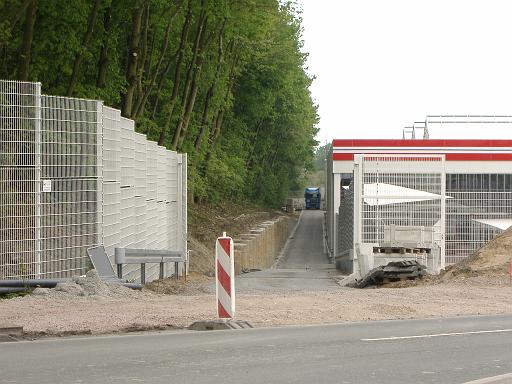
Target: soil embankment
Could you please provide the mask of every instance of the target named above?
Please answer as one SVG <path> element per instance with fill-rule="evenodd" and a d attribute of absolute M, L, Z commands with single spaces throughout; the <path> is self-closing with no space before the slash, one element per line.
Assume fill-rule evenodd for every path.
<path fill-rule="evenodd" d="M 502 277 L 508 273 L 512 259 L 512 228 L 510 228 L 482 247 L 469 258 L 462 262 L 449 267 L 440 277 L 442 280 L 446 280 L 461 277 Z"/>
<path fill-rule="evenodd" d="M 217 237 L 221 236 L 223 232 L 236 239 L 236 236 L 247 232 L 252 227 L 257 224 L 273 219 L 284 214 L 278 211 L 264 210 L 256 206 L 242 206 L 231 204 L 226 204 L 221 206 L 196 205 L 189 207 L 188 218 L 188 245 L 190 252 L 190 271 L 209 276 L 214 276 L 214 245 Z"/>

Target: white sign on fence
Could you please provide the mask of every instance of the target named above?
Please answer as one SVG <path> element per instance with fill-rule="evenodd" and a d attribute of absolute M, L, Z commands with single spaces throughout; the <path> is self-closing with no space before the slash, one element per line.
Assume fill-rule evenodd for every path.
<path fill-rule="evenodd" d="M 52 181 L 50 180 L 42 180 L 42 192 L 52 192 Z"/>

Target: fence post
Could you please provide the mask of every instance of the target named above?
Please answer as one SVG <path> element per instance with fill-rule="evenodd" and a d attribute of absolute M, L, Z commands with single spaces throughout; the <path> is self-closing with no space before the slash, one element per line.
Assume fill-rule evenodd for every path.
<path fill-rule="evenodd" d="M 440 210 L 441 208 L 440 227 L 441 236 L 440 263 L 440 269 L 445 269 L 445 256 L 446 252 L 445 239 L 446 221 L 445 223 L 446 215 L 446 170 L 445 155 L 441 155 L 441 159 L 440 159 L 442 167 L 441 176 L 441 193 L 440 191 L 441 199 L 441 205 Z"/>
<path fill-rule="evenodd" d="M 181 155 L 182 157 L 182 163 L 181 167 L 182 177 L 182 218 L 181 216 L 182 224 L 182 233 L 183 251 L 186 258 L 184 265 L 188 264 L 189 260 L 188 255 L 188 246 L 187 242 L 188 234 L 188 228 L 187 224 L 188 220 L 188 183 L 188 157 L 186 153 L 185 153 Z M 184 270 L 185 275 L 188 268 L 185 265 Z"/>
<path fill-rule="evenodd" d="M 219 237 L 216 242 L 215 262 L 216 284 L 216 293 L 217 313 L 219 318 L 233 318 L 235 314 L 235 301 L 234 270 L 234 247 L 232 238 L 227 236 L 225 232 L 224 232 L 222 237 Z"/>
<path fill-rule="evenodd" d="M 182 237 L 183 235 L 183 228 L 182 224 L 183 216 L 183 192 L 183 159 L 182 155 L 178 154 L 176 158 L 177 164 L 176 173 L 177 191 L 176 195 L 177 205 L 176 209 L 177 215 L 177 221 L 176 244 L 177 247 L 182 247 L 183 243 Z"/>
<path fill-rule="evenodd" d="M 178 154 L 177 159 L 177 205 L 178 221 L 177 242 L 177 246 L 188 256 L 187 248 L 187 154 Z M 186 258 L 185 263 L 188 263 L 188 257 Z"/>
<path fill-rule="evenodd" d="M 42 119 L 41 112 L 41 83 L 36 83 L 35 86 L 36 93 L 35 98 L 35 148 L 36 152 L 35 159 L 35 181 L 36 179 L 35 187 L 36 191 L 35 198 L 36 215 L 35 219 L 36 223 L 35 227 L 36 253 L 36 262 L 35 277 L 38 278 L 41 276 L 42 252 L 41 225 L 41 205 L 42 183 L 41 177 L 42 169 L 42 150 L 41 123 Z"/>
<path fill-rule="evenodd" d="M 104 235 L 103 226 L 103 212 L 104 208 L 103 185 L 103 101 L 97 101 L 97 113 L 96 117 L 97 121 L 96 130 L 96 197 L 96 219 L 98 227 L 97 244 L 104 244 L 103 239 Z"/>

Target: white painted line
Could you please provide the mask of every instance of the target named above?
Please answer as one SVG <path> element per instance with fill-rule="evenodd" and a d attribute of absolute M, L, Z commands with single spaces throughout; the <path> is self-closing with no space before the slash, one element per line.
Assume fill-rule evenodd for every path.
<path fill-rule="evenodd" d="M 380 338 L 371 338 L 359 339 L 362 341 L 376 341 L 399 340 L 413 339 L 424 338 L 442 337 L 455 336 L 479 334 L 499 333 L 503 333 L 512 332 L 512 329 L 502 329 L 498 330 L 486 330 L 480 331 L 458 332 L 451 333 L 433 334 L 418 335 L 408 336 L 396 336 Z"/>
<path fill-rule="evenodd" d="M 512 373 L 508 373 L 510 374 L 507 374 L 491 377 L 476 380 L 464 383 L 465 384 L 487 384 L 494 383 L 499 384 L 499 383 L 503 384 L 510 383 L 512 380 Z"/>

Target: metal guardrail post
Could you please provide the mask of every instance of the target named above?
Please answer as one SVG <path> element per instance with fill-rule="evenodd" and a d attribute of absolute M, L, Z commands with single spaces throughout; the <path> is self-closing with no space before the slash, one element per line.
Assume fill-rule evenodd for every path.
<path fill-rule="evenodd" d="M 141 263 L 141 284 L 145 284 L 145 263 Z"/>
<path fill-rule="evenodd" d="M 115 259 L 117 260 L 118 257 L 123 256 L 124 256 L 125 250 L 121 248 L 115 248 L 114 253 L 115 251 Z M 123 274 L 123 267 L 122 263 L 118 263 L 120 264 L 117 264 L 117 270 L 118 278 L 122 278 Z"/>

